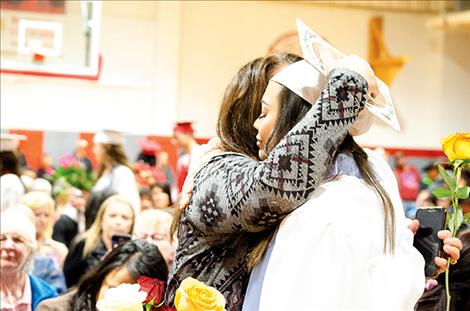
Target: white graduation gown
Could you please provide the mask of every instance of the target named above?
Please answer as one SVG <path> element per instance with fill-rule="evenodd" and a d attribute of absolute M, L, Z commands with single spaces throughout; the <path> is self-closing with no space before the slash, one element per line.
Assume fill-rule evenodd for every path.
<path fill-rule="evenodd" d="M 92 190 L 101 191 L 111 186 L 112 190 L 127 200 L 131 203 L 137 216 L 140 211 L 140 197 L 137 183 L 134 174 L 131 169 L 124 165 L 118 165 L 113 168 L 112 172 L 104 175 L 99 178 Z"/>
<path fill-rule="evenodd" d="M 409 222 L 404 215 L 395 177 L 388 164 L 378 155 L 368 151 L 370 163 L 393 202 L 396 218 L 396 247 L 394 255 L 384 254 L 383 249 L 384 237 L 383 208 L 380 200 L 370 188 L 361 180 L 352 176 L 342 176 L 321 186 L 313 195 L 311 199 L 288 216 L 279 227 L 263 280 L 250 279 L 250 282 L 262 282 L 259 304 L 259 311 L 293 310 L 411 310 L 423 292 L 425 283 L 424 268 L 424 260 L 420 254 L 413 246 L 413 234 L 407 227 Z"/>

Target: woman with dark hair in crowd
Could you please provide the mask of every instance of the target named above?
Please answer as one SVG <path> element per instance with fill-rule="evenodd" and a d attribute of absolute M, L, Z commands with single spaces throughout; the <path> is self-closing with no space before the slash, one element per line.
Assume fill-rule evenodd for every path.
<path fill-rule="evenodd" d="M 173 204 L 171 198 L 171 190 L 169 184 L 165 183 L 155 183 L 150 188 L 153 205 L 156 208 L 161 209 L 165 209 L 169 207 Z"/>
<path fill-rule="evenodd" d="M 104 292 L 109 288 L 116 287 L 123 283 L 136 283 L 138 276 L 145 276 L 166 282 L 168 275 L 168 270 L 165 261 L 162 256 L 157 247 L 143 240 L 133 240 L 120 245 L 113 250 L 93 269 L 88 272 L 80 281 L 79 285 L 68 293 L 60 297 L 43 301 L 37 308 L 38 311 L 56 310 L 59 311 L 80 311 L 85 310 L 92 311 L 96 311 L 96 302 L 104 296 Z"/>
<path fill-rule="evenodd" d="M 108 198 L 101 206 L 93 224 L 84 234 L 78 237 L 72 244 L 64 263 L 64 273 L 68 287 L 74 286 L 79 280 L 79 278 L 89 270 L 98 264 L 107 251 L 112 249 L 112 236 L 116 234 L 131 234 L 134 226 L 135 218 L 134 210 L 131 204 L 119 195 L 115 195 Z"/>

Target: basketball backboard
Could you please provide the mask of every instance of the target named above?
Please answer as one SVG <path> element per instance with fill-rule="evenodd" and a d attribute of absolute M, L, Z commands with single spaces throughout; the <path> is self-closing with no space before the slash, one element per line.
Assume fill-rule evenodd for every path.
<path fill-rule="evenodd" d="M 26 74 L 41 76 L 51 76 L 90 79 L 95 80 L 99 78 L 100 68 L 99 45 L 101 21 L 101 1 L 21 0 L 1 0 L 1 18 L 0 22 L 1 38 L 1 73 Z"/>

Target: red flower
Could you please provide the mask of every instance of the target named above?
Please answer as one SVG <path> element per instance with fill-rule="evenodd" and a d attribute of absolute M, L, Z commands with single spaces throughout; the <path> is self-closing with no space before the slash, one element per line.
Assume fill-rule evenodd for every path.
<path fill-rule="evenodd" d="M 165 288 L 165 283 L 162 281 L 144 276 L 139 276 L 136 282 L 141 286 L 141 290 L 147 293 L 147 297 L 143 304 L 149 304 L 153 299 L 153 306 L 157 306 L 163 301 Z"/>

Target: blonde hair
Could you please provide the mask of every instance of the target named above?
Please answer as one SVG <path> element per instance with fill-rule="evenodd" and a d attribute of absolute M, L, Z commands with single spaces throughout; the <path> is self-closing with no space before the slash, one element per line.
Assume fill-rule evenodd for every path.
<path fill-rule="evenodd" d="M 32 210 L 35 215 L 40 208 L 45 208 L 51 216 L 50 221 L 43 235 L 46 240 L 52 238 L 53 222 L 53 216 L 55 212 L 55 203 L 51 196 L 46 193 L 42 191 L 31 191 L 24 195 L 20 202 L 22 204 L 28 206 Z"/>
<path fill-rule="evenodd" d="M 133 207 L 131 203 L 119 195 L 113 195 L 104 201 L 101 205 L 98 211 L 95 219 L 93 223 L 89 229 L 83 234 L 80 240 L 84 240 L 85 242 L 83 251 L 82 258 L 86 258 L 91 252 L 97 248 L 100 243 L 101 239 L 102 231 L 102 225 L 104 214 L 107 208 L 111 205 L 116 203 L 120 203 L 128 206 L 132 211 L 132 226 L 130 232 L 132 232 L 134 226 L 136 215 Z"/>

